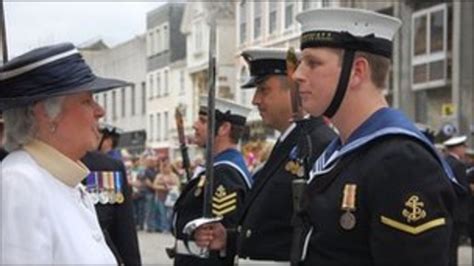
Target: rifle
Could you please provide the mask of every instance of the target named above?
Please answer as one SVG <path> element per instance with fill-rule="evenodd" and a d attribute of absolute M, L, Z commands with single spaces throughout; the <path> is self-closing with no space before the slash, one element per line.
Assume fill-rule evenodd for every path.
<path fill-rule="evenodd" d="M 175 112 L 175 118 L 178 135 L 178 140 L 179 140 L 181 156 L 182 156 L 183 167 L 185 171 L 186 177 L 187 182 L 189 182 L 191 178 L 190 167 L 190 161 L 188 153 L 188 148 L 186 144 L 182 113 L 180 112 L 179 107 L 176 107 Z"/>
<path fill-rule="evenodd" d="M 304 221 L 300 215 L 303 211 L 302 201 L 307 185 L 305 177 L 307 173 L 306 169 L 307 159 L 311 154 L 312 150 L 312 144 L 310 136 L 305 127 L 304 115 L 301 100 L 299 93 L 299 87 L 296 81 L 292 79 L 292 76 L 296 70 L 297 66 L 297 56 L 295 51 L 292 47 L 287 51 L 286 63 L 288 79 L 290 89 L 292 113 L 292 119 L 302 131 L 305 136 L 307 144 L 307 152 L 302 151 L 304 147 L 298 147 L 298 158 L 297 163 L 303 167 L 302 176 L 297 176 L 292 181 L 292 190 L 293 212 L 292 224 L 293 228 L 292 244 L 291 247 L 290 258 L 291 266 L 298 266 L 301 262 L 301 256 L 303 248 L 303 244 L 302 239 L 306 230 Z"/>
<path fill-rule="evenodd" d="M 3 64 L 7 63 L 8 61 L 8 50 L 7 43 L 6 26 L 5 22 L 4 9 L 3 0 L 0 0 L 0 22 L 1 26 L 0 28 L 1 32 L 2 44 L 2 52 Z"/>

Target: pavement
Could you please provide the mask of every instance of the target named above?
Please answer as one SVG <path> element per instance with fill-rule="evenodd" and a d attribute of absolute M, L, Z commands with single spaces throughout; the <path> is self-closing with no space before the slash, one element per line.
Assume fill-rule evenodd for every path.
<path fill-rule="evenodd" d="M 155 265 L 157 266 L 172 265 L 172 260 L 167 257 L 165 250 L 166 247 L 171 247 L 173 244 L 173 238 L 171 234 L 152 233 L 140 232 L 138 234 L 141 254 L 142 260 L 143 265 Z M 467 246 L 461 246 L 458 251 L 459 257 L 459 266 L 473 266 L 473 251 L 471 247 Z"/>

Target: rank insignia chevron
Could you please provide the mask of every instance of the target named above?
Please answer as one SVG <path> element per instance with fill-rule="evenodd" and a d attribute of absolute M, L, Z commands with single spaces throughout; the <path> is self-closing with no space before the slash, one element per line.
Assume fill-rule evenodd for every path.
<path fill-rule="evenodd" d="M 224 186 L 220 185 L 214 194 L 212 201 L 212 211 L 214 216 L 221 217 L 235 210 L 237 206 L 237 193 L 235 192 L 228 194 Z"/>

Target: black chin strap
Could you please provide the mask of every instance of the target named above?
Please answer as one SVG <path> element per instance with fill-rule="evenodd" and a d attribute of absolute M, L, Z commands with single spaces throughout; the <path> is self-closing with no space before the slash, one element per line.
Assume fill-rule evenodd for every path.
<path fill-rule="evenodd" d="M 325 116 L 329 118 L 332 118 L 338 110 L 344 98 L 347 88 L 349 80 L 355 53 L 355 50 L 349 49 L 344 49 L 344 55 L 342 63 L 342 67 L 338 83 L 337 89 L 332 101 L 327 109 L 324 113 L 324 117 Z"/>

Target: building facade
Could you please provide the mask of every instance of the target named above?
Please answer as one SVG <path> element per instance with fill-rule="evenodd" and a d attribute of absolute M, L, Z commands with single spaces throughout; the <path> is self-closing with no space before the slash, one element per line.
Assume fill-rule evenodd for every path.
<path fill-rule="evenodd" d="M 147 71 L 146 76 L 148 92 L 147 103 L 147 146 L 163 157 L 173 156 L 173 150 L 176 145 L 176 138 L 172 133 L 176 132 L 175 128 L 174 117 L 176 105 L 185 110 L 188 102 L 181 99 L 186 90 L 186 67 L 185 63 L 186 53 L 186 40 L 184 35 L 180 31 L 181 23 L 185 5 L 181 3 L 169 3 L 147 13 L 146 52 Z M 189 119 L 184 124 L 190 125 Z"/>
<path fill-rule="evenodd" d="M 472 1 L 441 0 L 431 1 L 400 1 L 368 2 L 351 0 L 345 1 L 341 5 L 369 9 L 399 17 L 403 23 L 402 27 L 395 41 L 393 59 L 394 64 L 389 84 L 389 98 L 392 105 L 405 111 L 414 121 L 430 125 L 437 133 L 437 141 L 441 141 L 452 134 L 464 134 L 468 136 L 471 148 L 474 143 L 473 137 L 474 129 L 474 82 L 472 73 L 474 56 L 472 51 L 474 23 L 472 17 L 474 6 Z"/>
<path fill-rule="evenodd" d="M 130 82 L 129 86 L 101 93 L 95 95 L 96 100 L 104 107 L 106 114 L 102 121 L 105 123 L 115 126 L 123 131 L 120 138 L 119 147 L 126 150 L 132 154 L 139 154 L 145 149 L 146 131 L 146 85 L 145 81 L 146 71 L 145 36 L 138 36 L 130 40 L 110 48 L 100 40 L 95 40 L 81 46 L 80 50 L 84 58 L 96 74 L 101 76 L 120 79 Z"/>
<path fill-rule="evenodd" d="M 276 137 L 274 131 L 269 129 L 262 124 L 261 119 L 256 108 L 251 106 L 252 97 L 256 89 L 240 89 L 240 85 L 244 83 L 249 77 L 249 71 L 248 67 L 240 54 L 246 49 L 254 47 L 271 47 L 275 48 L 280 47 L 284 48 L 293 47 L 299 50 L 299 39 L 301 32 L 300 27 L 295 18 L 296 14 L 302 11 L 315 8 L 339 6 L 339 1 L 309 0 L 301 1 L 284 0 L 286 1 L 235 1 L 236 14 L 235 18 L 236 22 L 235 27 L 237 48 L 234 57 L 234 63 L 237 67 L 236 75 L 237 101 L 242 104 L 253 108 L 248 120 L 249 120 L 250 132 L 249 136 L 251 140 L 259 140 Z"/>

